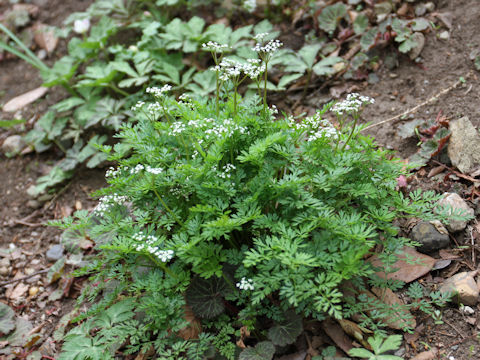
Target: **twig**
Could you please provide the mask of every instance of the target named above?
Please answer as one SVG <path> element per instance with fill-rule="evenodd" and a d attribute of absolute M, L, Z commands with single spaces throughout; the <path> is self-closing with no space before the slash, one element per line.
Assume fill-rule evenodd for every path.
<path fill-rule="evenodd" d="M 478 332 L 467 337 L 463 337 L 463 338 L 445 346 L 445 348 L 451 348 L 451 347 L 459 344 L 466 340 L 479 336 Z"/>
<path fill-rule="evenodd" d="M 463 339 L 465 339 L 465 337 L 455 326 L 444 319 L 441 320 L 448 325 L 456 331 L 462 338 Z"/>
<path fill-rule="evenodd" d="M 473 74 L 471 70 L 465 77 L 465 78 L 457 80 L 454 84 L 444 89 L 435 95 L 423 102 L 410 109 L 407 110 L 402 113 L 385 120 L 379 122 L 368 126 L 361 130 L 362 131 L 387 123 L 393 121 L 400 119 L 410 113 L 416 112 L 420 108 L 433 102 L 434 101 L 438 100 L 439 97 L 446 94 L 461 84 L 465 82 L 465 79 L 470 77 Z"/>
<path fill-rule="evenodd" d="M 45 224 L 41 223 L 31 223 L 21 220 L 13 220 L 14 223 L 30 227 L 36 227 L 45 226 Z"/>
<path fill-rule="evenodd" d="M 73 179 L 71 179 L 62 189 L 58 191 L 55 195 L 44 207 L 45 210 L 50 208 L 51 206 L 60 196 L 62 194 L 69 188 L 73 181 Z"/>
<path fill-rule="evenodd" d="M 16 279 L 15 279 L 0 283 L 0 287 L 25 280 L 35 276 L 41 274 L 45 273 L 49 271 L 49 269 L 44 269 L 26 276 Z"/>

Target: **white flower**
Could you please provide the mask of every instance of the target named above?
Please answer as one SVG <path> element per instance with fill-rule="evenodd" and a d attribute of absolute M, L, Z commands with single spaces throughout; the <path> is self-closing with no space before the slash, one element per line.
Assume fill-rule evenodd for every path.
<path fill-rule="evenodd" d="M 256 0 L 244 0 L 243 4 L 242 5 L 244 9 L 251 13 L 254 12 L 257 6 Z"/>
<path fill-rule="evenodd" d="M 362 106 L 369 104 L 374 104 L 374 99 L 367 96 L 363 96 L 356 93 L 348 94 L 346 100 L 335 104 L 330 111 L 334 112 L 338 116 L 358 113 Z"/>
<path fill-rule="evenodd" d="M 225 44 L 220 44 L 216 42 L 212 41 L 208 41 L 210 42 L 204 43 L 202 44 L 202 48 L 207 51 L 210 51 L 220 53 L 227 51 L 231 49 L 231 47 Z"/>
<path fill-rule="evenodd" d="M 263 42 L 263 40 L 270 34 L 267 32 L 263 32 L 265 33 L 260 33 L 255 35 L 254 38 L 257 42 Z"/>
<path fill-rule="evenodd" d="M 252 48 L 252 50 L 260 53 L 271 54 L 275 52 L 282 46 L 283 46 L 283 43 L 278 40 L 270 40 L 267 44 L 263 45 L 260 42 L 255 45 L 256 46 Z"/>
<path fill-rule="evenodd" d="M 137 164 L 135 167 L 130 169 L 130 174 L 137 174 L 141 171 L 144 170 L 144 166 L 141 164 Z"/>
<path fill-rule="evenodd" d="M 89 30 L 90 26 L 90 19 L 88 18 L 81 20 L 76 20 L 75 19 L 73 28 L 74 32 L 75 32 L 79 34 L 83 34 L 87 32 Z"/>
<path fill-rule="evenodd" d="M 236 287 L 242 290 L 254 290 L 254 284 L 252 279 L 247 279 L 244 277 L 239 281 L 241 282 L 236 283 Z"/>
<path fill-rule="evenodd" d="M 147 165 L 145 169 L 148 172 L 152 174 L 157 175 L 163 172 L 163 168 L 154 168 Z"/>
<path fill-rule="evenodd" d="M 97 215 L 102 216 L 112 207 L 116 205 L 120 205 L 127 201 L 128 199 L 127 197 L 122 195 L 117 195 L 119 194 L 115 193 L 114 194 L 101 197 L 97 206 L 95 207 L 94 212 Z"/>
<path fill-rule="evenodd" d="M 134 111 L 136 111 L 141 108 L 145 105 L 145 102 L 143 101 L 139 101 L 133 106 L 132 106 L 131 110 Z"/>
<path fill-rule="evenodd" d="M 146 90 L 147 93 L 151 93 L 152 94 L 156 97 L 162 97 L 164 93 L 170 91 L 172 88 L 172 86 L 167 84 L 162 87 L 163 88 L 153 87 L 148 87 Z"/>
<path fill-rule="evenodd" d="M 132 239 L 141 243 L 135 246 L 135 250 L 139 252 L 143 252 L 145 251 L 155 256 L 165 263 L 172 259 L 174 255 L 174 250 L 161 250 L 159 246 L 155 246 L 159 241 L 158 237 L 154 235 L 145 235 L 144 231 L 140 231 L 132 236 Z"/>

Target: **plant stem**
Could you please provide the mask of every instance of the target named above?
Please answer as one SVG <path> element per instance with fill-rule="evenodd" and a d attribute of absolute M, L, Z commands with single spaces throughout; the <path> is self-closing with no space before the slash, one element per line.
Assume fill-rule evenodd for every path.
<path fill-rule="evenodd" d="M 305 84 L 302 96 L 302 101 L 305 98 L 307 90 L 311 80 L 312 76 L 312 70 L 310 69 L 307 70 L 307 75 L 306 84 Z"/>
<path fill-rule="evenodd" d="M 265 65 L 264 82 L 264 90 L 263 99 L 264 107 L 264 111 L 266 111 L 267 103 L 266 99 L 267 93 L 267 85 L 268 67 L 268 61 L 265 61 Z"/>
<path fill-rule="evenodd" d="M 130 94 L 126 92 L 125 91 L 120 89 L 114 84 L 108 84 L 108 88 L 109 87 L 116 92 L 126 97 L 128 97 Z"/>
<path fill-rule="evenodd" d="M 352 126 L 352 130 L 349 135 L 341 150 L 343 151 L 346 147 L 348 143 L 352 137 L 355 131 L 357 122 L 358 120 L 358 116 L 357 116 L 355 117 L 354 118 L 354 122 Z"/>
<path fill-rule="evenodd" d="M 155 188 L 153 183 L 153 192 L 154 192 L 156 196 L 162 204 L 167 212 L 173 217 L 178 224 L 182 226 L 184 225 L 183 222 L 178 219 L 178 218 L 168 206 L 163 200 L 157 190 Z"/>

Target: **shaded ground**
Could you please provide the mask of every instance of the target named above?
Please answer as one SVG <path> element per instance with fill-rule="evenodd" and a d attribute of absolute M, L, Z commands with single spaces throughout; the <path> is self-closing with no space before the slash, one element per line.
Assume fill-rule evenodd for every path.
<path fill-rule="evenodd" d="M 426 45 L 421 55 L 423 61 L 419 63 L 412 62 L 405 55 L 399 58 L 400 67 L 390 70 L 382 65 L 377 73 L 379 79 L 378 83 L 368 85 L 356 82 L 359 91 L 375 98 L 377 102 L 366 110 L 364 118 L 375 123 L 387 120 L 426 101 L 449 87 L 462 77 L 466 80 L 447 92 L 436 101 L 430 102 L 405 118 L 385 122 L 368 130 L 382 145 L 396 150 L 404 158 L 416 151 L 417 138 L 403 139 L 397 135 L 399 124 L 416 119 L 433 119 L 440 110 L 452 120 L 466 114 L 478 129 L 480 125 L 480 73 L 475 72 L 470 57 L 472 50 L 480 48 L 480 4 L 475 0 L 458 0 L 454 1 L 437 1 L 437 11 L 443 13 L 448 12 L 452 14 L 452 26 L 449 40 L 439 40 L 435 31 L 428 33 Z M 45 255 L 51 244 L 58 244 L 60 232 L 54 228 L 41 226 L 46 220 L 61 218 L 77 208 L 89 209 L 95 204 L 89 197 L 91 191 L 103 185 L 104 170 L 80 170 L 71 182 L 58 194 L 44 204 L 32 202 L 25 192 L 38 176 L 44 175 L 58 154 L 50 154 L 32 155 L 10 159 L 0 155 L 0 249 L 17 248 L 7 261 L 0 262 L 0 282 L 36 273 L 51 266 Z M 0 284 L 0 299 L 13 307 L 18 315 L 27 319 L 42 337 L 38 344 L 43 343 L 41 350 L 44 355 L 55 356 L 58 346 L 52 339 L 52 334 L 60 318 L 72 308 L 73 299 L 78 295 L 78 286 L 66 283 L 47 286 L 44 272 L 22 282 L 26 286 L 24 294 L 17 298 L 11 296 L 18 283 L 11 285 Z M 417 338 L 406 337 L 403 357 L 408 360 L 416 353 L 434 346 L 442 350 L 444 359 L 450 356 L 460 360 L 480 358 L 480 346 L 476 335 L 479 328 L 479 307 L 475 308 L 475 314 L 467 316 L 461 313 L 454 305 L 443 311 L 443 324 L 434 324 L 432 319 L 416 318 L 420 327 Z M 4 103 L 10 99 L 40 85 L 41 81 L 36 71 L 24 62 L 14 60 L 0 62 L 0 102 Z M 84 10 L 91 1 L 54 0 L 40 7 L 39 21 L 58 26 L 71 12 Z M 434 289 L 440 278 L 448 272 L 469 271 L 479 263 L 478 255 L 471 261 L 471 251 L 466 251 L 461 259 L 453 261 L 449 268 L 429 274 L 422 281 Z M 42 115 L 49 105 L 54 103 L 63 96 L 62 91 L 50 91 L 47 99 L 24 110 L 22 116 L 32 123 Z M 425 171 L 418 172 L 412 181 L 412 185 L 424 184 L 442 191 L 450 190 L 451 184 L 434 184 L 427 176 L 428 166 Z M 314 92 L 306 101 L 310 104 L 317 104 L 322 100 L 328 100 L 328 95 L 319 95 Z M 8 131 L 0 129 L 0 143 L 10 134 L 23 131 L 23 126 Z M 64 296 L 57 300 L 48 300 L 49 295 L 59 287 L 64 291 Z M 46 62 L 51 62 L 60 57 L 62 45 L 58 49 Z M 462 246 L 467 240 L 462 233 L 454 239 Z M 456 183 L 456 189 L 465 192 L 466 184 Z M 32 288 L 37 288 L 38 292 L 33 294 Z M 332 85 L 345 85 L 341 82 Z"/>

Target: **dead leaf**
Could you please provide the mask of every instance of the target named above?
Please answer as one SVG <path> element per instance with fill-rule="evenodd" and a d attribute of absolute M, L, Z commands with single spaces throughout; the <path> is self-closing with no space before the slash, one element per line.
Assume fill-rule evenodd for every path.
<path fill-rule="evenodd" d="M 37 100 L 46 94 L 48 88 L 42 86 L 35 89 L 14 98 L 9 101 L 3 106 L 2 110 L 5 112 L 14 112 Z"/>
<path fill-rule="evenodd" d="M 427 176 L 429 178 L 430 178 L 441 173 L 446 169 L 445 166 L 441 165 L 436 167 L 435 167 L 430 170 Z"/>
<path fill-rule="evenodd" d="M 434 13 L 433 15 L 437 17 L 449 30 L 452 28 L 453 22 L 453 14 L 449 12 L 445 12 L 443 13 Z"/>
<path fill-rule="evenodd" d="M 451 264 L 452 260 L 448 259 L 441 259 L 436 261 L 432 269 L 433 270 L 439 270 L 443 269 L 447 267 Z"/>
<path fill-rule="evenodd" d="M 32 28 L 34 35 L 34 39 L 37 45 L 41 48 L 47 51 L 48 54 L 54 51 L 58 43 L 59 39 L 55 35 L 54 30 L 49 27 L 45 24 L 41 23 L 36 23 Z"/>
<path fill-rule="evenodd" d="M 192 309 L 188 305 L 184 305 L 184 318 L 189 324 L 178 332 L 178 336 L 185 340 L 198 339 L 198 335 L 200 334 L 202 330 L 200 321 L 196 318 Z"/>
<path fill-rule="evenodd" d="M 364 338 L 362 330 L 355 322 L 345 319 L 339 319 L 338 322 L 344 331 L 350 336 L 354 338 L 366 348 L 370 350 L 371 350 L 371 346 L 369 344 Z"/>
<path fill-rule="evenodd" d="M 457 254 L 455 254 L 449 251 L 449 250 L 448 250 L 443 249 L 439 250 L 439 255 L 442 259 L 447 260 L 453 260 L 458 259 L 461 257 Z"/>
<path fill-rule="evenodd" d="M 445 227 L 439 220 L 438 220 L 429 221 L 429 223 L 433 225 L 439 233 L 447 235 L 449 234 L 448 230 Z"/>
<path fill-rule="evenodd" d="M 28 291 L 29 287 L 29 286 L 21 282 L 14 288 L 14 289 L 10 295 L 9 298 L 13 300 L 17 300 L 20 298 Z"/>
<path fill-rule="evenodd" d="M 412 360 L 434 360 L 436 357 L 438 353 L 438 349 L 436 348 L 432 348 L 432 349 L 428 351 L 422 352 L 410 359 Z"/>
<path fill-rule="evenodd" d="M 435 259 L 427 255 L 421 253 L 410 247 L 404 247 L 398 257 L 399 260 L 392 266 L 398 270 L 392 273 L 386 274 L 383 272 L 379 272 L 375 273 L 380 277 L 383 278 L 399 280 L 404 282 L 409 283 L 427 274 L 432 268 L 435 263 Z M 381 260 L 375 255 L 370 258 L 371 263 L 376 267 L 383 267 Z M 406 261 L 413 260 L 413 264 Z"/>
<path fill-rule="evenodd" d="M 155 351 L 153 344 L 146 352 L 140 352 L 135 358 L 135 360 L 145 360 L 150 358 L 154 355 Z"/>
<path fill-rule="evenodd" d="M 250 332 L 246 326 L 242 326 L 240 329 L 240 338 L 237 342 L 237 346 L 241 348 L 246 348 L 246 344 L 245 346 L 244 341 L 245 338 L 250 336 Z"/>
<path fill-rule="evenodd" d="M 419 338 L 425 326 L 423 325 L 425 324 L 420 324 L 420 325 L 416 327 L 414 332 L 413 334 L 405 333 L 404 336 L 405 341 L 411 345 L 413 347 L 415 347 L 415 344 L 414 344 Z"/>
<path fill-rule="evenodd" d="M 340 325 L 336 323 L 331 319 L 327 319 L 322 322 L 322 327 L 325 332 L 334 342 L 338 347 L 346 353 L 353 348 L 353 344 L 349 337 L 346 334 Z"/>
<path fill-rule="evenodd" d="M 407 309 L 403 309 L 398 311 L 390 317 L 383 318 L 388 327 L 398 330 L 400 330 L 408 326 L 412 328 L 416 328 L 416 321 Z M 402 306 L 405 304 L 392 290 L 388 288 L 382 289 L 376 288 L 372 288 L 372 292 L 382 301 L 387 305 Z"/>

